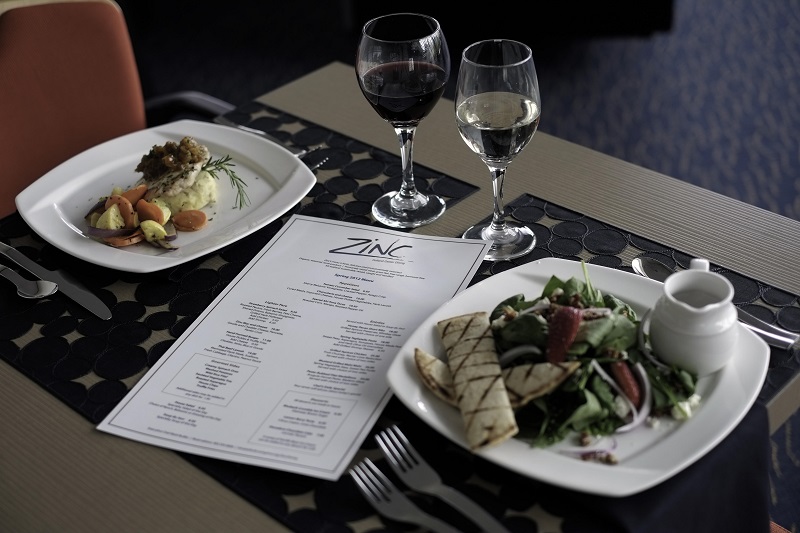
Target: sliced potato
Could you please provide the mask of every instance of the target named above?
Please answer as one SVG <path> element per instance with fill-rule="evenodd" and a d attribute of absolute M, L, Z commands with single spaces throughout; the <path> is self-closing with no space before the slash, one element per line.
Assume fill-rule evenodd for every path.
<path fill-rule="evenodd" d="M 145 220 L 140 223 L 140 228 L 144 234 L 145 238 L 148 242 L 152 242 L 165 239 L 167 234 L 165 228 L 157 222 L 153 220 Z"/>
<path fill-rule="evenodd" d="M 134 225 L 134 216 L 135 212 L 133 207 L 128 199 L 120 195 L 115 194 L 106 199 L 105 208 L 108 209 L 113 205 L 117 205 L 124 222 L 124 228 L 133 229 L 137 226 Z"/>
<path fill-rule="evenodd" d="M 162 211 L 162 225 L 166 223 L 172 216 L 172 212 L 170 206 L 162 198 L 156 198 L 151 201 Z"/>
<path fill-rule="evenodd" d="M 104 211 L 97 220 L 96 227 L 102 229 L 120 229 L 125 227 L 125 221 L 120 211 L 118 204 L 112 204 L 109 208 Z"/>
<path fill-rule="evenodd" d="M 101 213 L 97 212 L 93 212 L 88 216 L 88 221 L 89 225 L 93 227 L 97 227 L 97 223 L 99 218 L 101 217 Z"/>

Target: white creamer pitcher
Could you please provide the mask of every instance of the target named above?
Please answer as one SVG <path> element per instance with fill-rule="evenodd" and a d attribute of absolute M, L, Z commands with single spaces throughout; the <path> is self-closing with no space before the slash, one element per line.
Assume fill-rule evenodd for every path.
<path fill-rule="evenodd" d="M 689 269 L 671 274 L 664 283 L 663 293 L 654 306 L 650 321 L 649 333 L 651 346 L 656 355 L 664 361 L 703 376 L 720 370 L 733 355 L 739 332 L 737 311 L 732 302 L 734 291 L 732 284 L 724 276 L 709 271 L 709 262 L 704 259 L 692 259 Z"/>

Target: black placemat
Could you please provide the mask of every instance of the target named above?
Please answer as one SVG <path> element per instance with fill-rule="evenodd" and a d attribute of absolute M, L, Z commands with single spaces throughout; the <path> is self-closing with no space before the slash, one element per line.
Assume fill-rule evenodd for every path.
<path fill-rule="evenodd" d="M 0 284 L 0 356 L 93 423 L 98 423 L 124 396 L 137 379 L 163 355 L 172 343 L 278 231 L 287 218 L 296 213 L 371 225 L 368 206 L 382 193 L 397 187 L 399 179 L 399 157 L 256 103 L 236 111 L 235 119 L 249 118 L 251 126 L 263 128 L 301 146 L 323 146 L 308 159 L 328 157 L 320 169 L 327 172 L 306 198 L 283 217 L 255 233 L 212 254 L 169 270 L 146 275 L 104 269 L 70 256 L 35 236 L 17 213 L 0 221 L 0 238 L 51 269 L 60 268 L 73 274 L 111 307 L 114 315 L 110 322 L 98 319 L 60 294 L 41 300 L 22 300 L 9 284 Z M 337 483 L 271 470 L 184 454 L 184 458 L 296 531 L 349 531 L 347 524 L 375 514 L 345 475 Z M 509 214 L 534 228 L 538 245 L 529 256 L 509 262 L 483 264 L 473 283 L 509 268 L 544 257 L 559 257 L 590 262 L 629 271 L 630 257 L 652 255 L 671 265 L 687 267 L 690 256 L 526 194 L 508 203 Z M 377 427 L 396 422 L 415 435 L 425 435 L 425 454 L 446 454 L 453 467 L 442 473 L 445 478 L 498 515 L 508 512 L 519 515 L 509 519 L 521 529 L 535 530 L 536 524 L 525 512 L 537 507 L 558 518 L 568 514 L 559 498 L 565 491 L 516 476 L 464 451 L 437 435 L 393 398 Z M 800 304 L 797 297 L 731 271 L 722 271 L 736 286 L 736 304 L 787 329 L 800 332 Z M 421 190 L 433 190 L 445 197 L 449 206 L 476 191 L 474 186 L 418 165 L 414 168 Z M 798 369 L 798 355 L 773 349 L 768 378 L 759 398 L 766 402 Z M 588 511 L 572 521 L 573 525 L 589 519 L 598 527 L 611 518 L 601 510 Z M 306 493 L 313 495 L 314 509 L 291 509 L 288 499 Z M 367 438 L 360 453 L 377 457 L 373 439 Z M 454 514 L 446 517 L 469 532 L 471 526 Z M 431 507 L 432 501 L 420 497 L 420 505 Z M 393 527 L 404 529 L 399 523 L 386 522 Z M 518 487 L 526 487 L 526 493 L 517 494 Z"/>

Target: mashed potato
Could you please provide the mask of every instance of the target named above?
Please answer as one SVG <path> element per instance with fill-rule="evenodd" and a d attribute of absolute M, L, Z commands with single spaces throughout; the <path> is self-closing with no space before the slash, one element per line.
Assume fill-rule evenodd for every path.
<path fill-rule="evenodd" d="M 162 195 L 156 196 L 161 200 L 167 204 L 174 214 L 175 213 L 187 210 L 199 209 L 217 201 L 217 180 L 208 171 L 200 171 L 196 176 L 194 182 L 191 186 L 172 196 Z"/>

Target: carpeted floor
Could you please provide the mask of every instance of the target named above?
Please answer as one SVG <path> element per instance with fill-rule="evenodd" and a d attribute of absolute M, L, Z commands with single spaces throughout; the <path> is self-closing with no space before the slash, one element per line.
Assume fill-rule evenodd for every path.
<path fill-rule="evenodd" d="M 638 34 L 629 30 L 614 33 L 611 22 L 599 20 L 595 32 L 565 32 L 577 15 L 563 10 L 558 17 L 537 16 L 536 25 L 507 36 L 528 42 L 534 50 L 542 96 L 542 131 L 800 221 L 800 26 L 800 0 L 674 0 L 668 27 Z M 362 19 L 349 0 L 310 3 L 233 0 L 215 2 L 120 0 L 131 30 L 146 97 L 179 90 L 201 90 L 238 105 L 335 60 L 352 64 Z M 795 414 L 773 437 L 773 519 L 796 533 L 800 528 L 800 414 Z M 430 4 L 424 11 L 439 18 L 447 35 L 463 32 L 450 45 L 455 74 L 466 30 L 471 40 L 502 36 L 504 21 L 481 21 L 485 28 L 460 29 L 443 8 Z"/>

